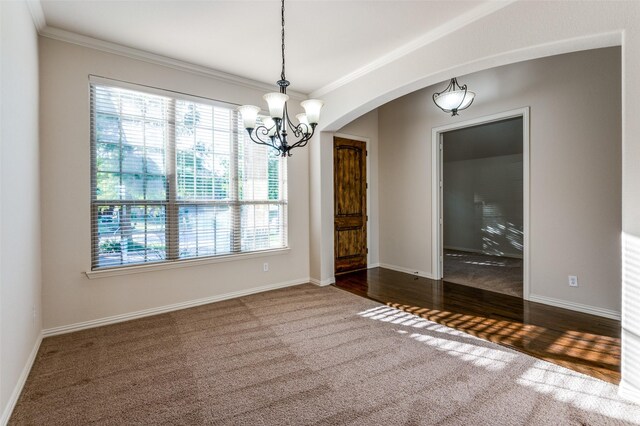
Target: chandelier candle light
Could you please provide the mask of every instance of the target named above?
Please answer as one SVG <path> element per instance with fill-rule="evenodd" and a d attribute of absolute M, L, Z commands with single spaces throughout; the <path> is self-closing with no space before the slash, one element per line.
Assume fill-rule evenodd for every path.
<path fill-rule="evenodd" d="M 237 110 L 241 113 L 245 129 L 249 134 L 252 141 L 258 144 L 265 145 L 278 150 L 281 156 L 285 157 L 290 156 L 292 148 L 304 147 L 312 137 L 319 121 L 320 111 L 323 105 L 321 100 L 310 99 L 300 102 L 306 113 L 296 114 L 298 125 L 294 124 L 290 119 L 287 110 L 287 102 L 289 97 L 285 92 L 290 83 L 285 77 L 285 35 L 284 0 L 282 0 L 281 13 L 281 40 L 282 64 L 281 79 L 276 82 L 281 91 L 264 94 L 263 98 L 268 104 L 270 117 L 261 117 L 262 123 L 256 127 L 260 108 L 252 105 L 242 105 Z M 290 134 L 297 140 L 293 143 L 287 141 Z"/>
<path fill-rule="evenodd" d="M 433 94 L 433 101 L 441 110 L 448 113 L 451 112 L 451 116 L 457 116 L 458 112 L 467 108 L 471 105 L 475 97 L 475 92 L 468 91 L 466 85 L 460 86 L 457 81 L 457 78 L 452 78 L 448 86 L 444 91 Z"/>

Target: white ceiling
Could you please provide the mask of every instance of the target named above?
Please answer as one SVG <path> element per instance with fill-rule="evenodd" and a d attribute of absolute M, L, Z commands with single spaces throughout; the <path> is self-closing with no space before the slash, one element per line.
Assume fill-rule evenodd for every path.
<path fill-rule="evenodd" d="M 41 0 L 47 26 L 134 48 L 266 83 L 275 83 L 280 74 L 280 2 L 276 0 L 194 1 L 190 0 L 150 1 L 73 1 Z M 425 0 L 421 1 L 381 0 L 362 1 L 334 0 L 315 1 L 287 0 L 286 5 L 286 46 L 287 78 L 292 82 L 291 89 L 303 93 L 315 91 L 359 69 L 451 21 L 487 6 L 487 0 Z"/>

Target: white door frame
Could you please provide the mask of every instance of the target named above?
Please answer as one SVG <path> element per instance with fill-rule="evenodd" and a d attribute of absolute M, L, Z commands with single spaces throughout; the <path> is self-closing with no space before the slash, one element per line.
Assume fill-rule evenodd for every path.
<path fill-rule="evenodd" d="M 523 298 L 529 301 L 530 293 L 530 249 L 529 245 L 530 215 L 530 174 L 529 107 L 521 108 L 437 127 L 432 129 L 432 245 L 432 271 L 434 279 L 443 279 L 443 224 L 442 157 L 442 145 L 443 133 L 464 128 L 517 117 L 523 117 L 523 260 Z"/>

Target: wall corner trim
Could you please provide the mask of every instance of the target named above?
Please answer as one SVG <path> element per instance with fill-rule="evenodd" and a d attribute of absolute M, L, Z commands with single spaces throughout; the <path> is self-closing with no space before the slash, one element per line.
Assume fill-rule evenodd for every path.
<path fill-rule="evenodd" d="M 306 277 L 289 281 L 257 287 L 193 300 L 127 313 L 76 323 L 45 329 L 42 332 L 43 337 L 65 334 L 77 331 L 118 323 L 150 316 L 184 309 L 207 304 L 236 298 L 262 292 L 309 283 L 311 278 Z"/>
<path fill-rule="evenodd" d="M 0 425 L 3 426 L 7 424 L 11 416 L 23 389 L 34 363 L 43 338 L 42 332 L 37 338 L 30 354 L 19 377 L 14 389 L 0 418 Z"/>
<path fill-rule="evenodd" d="M 530 294 L 527 301 L 540 303 L 571 310 L 607 318 L 620 321 L 621 319 L 621 313 L 617 311 L 568 301 L 549 297 L 532 294 Z"/>
<path fill-rule="evenodd" d="M 331 277 L 324 280 L 320 280 L 315 278 L 311 278 L 310 277 L 309 282 L 315 285 L 323 287 L 323 286 L 327 286 L 333 284 L 335 284 L 335 277 Z"/>

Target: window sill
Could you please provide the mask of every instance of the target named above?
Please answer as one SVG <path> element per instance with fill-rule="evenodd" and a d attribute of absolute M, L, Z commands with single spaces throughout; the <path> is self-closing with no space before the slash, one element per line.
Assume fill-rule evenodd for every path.
<path fill-rule="evenodd" d="M 133 274 L 148 272 L 182 268 L 218 263 L 243 260 L 268 256 L 281 255 L 290 251 L 290 248 L 286 248 L 267 250 L 247 253 L 235 254 L 195 259 L 179 260 L 147 264 L 128 266 L 90 271 L 86 271 L 85 274 L 89 279 L 94 279 Z"/>

